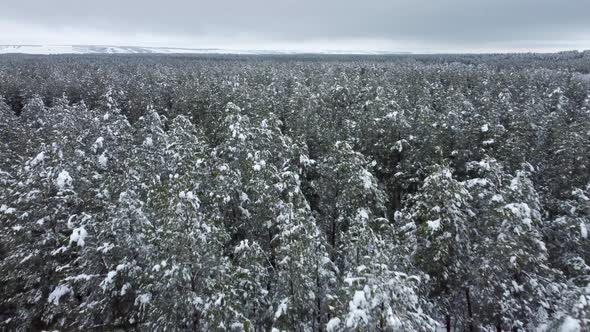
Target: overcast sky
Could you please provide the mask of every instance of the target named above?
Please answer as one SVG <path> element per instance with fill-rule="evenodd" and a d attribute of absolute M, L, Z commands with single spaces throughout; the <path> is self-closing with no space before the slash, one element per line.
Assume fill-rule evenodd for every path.
<path fill-rule="evenodd" d="M 50 44 L 57 45 L 78 44 L 243 49 L 284 49 L 305 51 L 324 50 L 354 50 L 432 52 L 551 51 L 571 49 L 590 49 L 590 0 L 297 0 L 89 0 L 0 0 L 0 44 Z"/>

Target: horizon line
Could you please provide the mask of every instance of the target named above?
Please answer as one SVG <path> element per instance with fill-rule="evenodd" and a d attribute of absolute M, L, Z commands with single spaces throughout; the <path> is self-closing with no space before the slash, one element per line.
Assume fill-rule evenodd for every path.
<path fill-rule="evenodd" d="M 223 51 L 223 53 L 208 53 L 210 54 L 243 55 L 294 55 L 292 54 L 311 55 L 315 54 L 328 55 L 457 55 L 464 54 L 468 55 L 503 54 L 542 54 L 581 53 L 590 52 L 590 48 L 584 49 L 567 48 L 556 50 L 515 50 L 509 51 L 505 50 L 485 51 L 462 50 L 422 52 L 395 50 L 382 50 L 360 49 L 356 50 L 344 49 L 317 49 L 313 50 L 291 49 L 269 48 L 248 48 L 198 47 L 192 46 L 188 47 L 178 46 L 151 46 L 116 44 L 57 44 L 53 43 L 43 44 L 24 43 L 22 44 L 15 43 L 11 44 L 1 43 L 0 47 L 41 47 L 45 46 L 50 47 L 104 47 L 155 50 L 177 50 L 200 51 Z M 147 52 L 139 54 L 149 54 L 200 54 L 198 53 Z M 2 54 L 31 54 L 27 53 L 11 52 Z M 256 52 L 256 54 L 241 54 L 238 52 Z M 325 54 L 325 52 L 333 52 L 339 54 Z M 126 53 L 122 52 L 120 54 L 138 54 L 138 53 Z M 62 53 L 65 54 L 77 54 L 75 53 Z"/>

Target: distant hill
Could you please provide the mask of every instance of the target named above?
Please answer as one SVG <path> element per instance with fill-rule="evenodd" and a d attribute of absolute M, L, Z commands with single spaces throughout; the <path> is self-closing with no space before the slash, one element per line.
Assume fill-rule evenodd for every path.
<path fill-rule="evenodd" d="M 306 53 L 329 54 L 359 54 L 374 55 L 397 54 L 411 54 L 408 52 L 359 51 L 341 50 L 322 50 L 311 52 L 307 51 L 275 50 L 239 50 L 212 48 L 175 48 L 153 47 L 123 46 L 87 45 L 0 45 L 0 54 L 37 54 L 41 55 L 58 54 L 247 54 L 251 55 L 256 54 L 302 54 Z"/>

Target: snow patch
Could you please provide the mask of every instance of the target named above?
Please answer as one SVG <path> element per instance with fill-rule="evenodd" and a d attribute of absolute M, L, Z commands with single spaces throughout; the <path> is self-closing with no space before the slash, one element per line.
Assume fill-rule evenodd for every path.
<path fill-rule="evenodd" d="M 107 274 L 106 278 L 101 282 L 100 287 L 104 290 L 106 290 L 110 284 L 112 284 L 114 280 L 114 278 L 117 274 L 117 271 L 109 271 Z"/>
<path fill-rule="evenodd" d="M 363 187 L 366 189 L 371 189 L 373 186 L 373 177 L 371 173 L 368 170 L 364 169 L 361 172 L 360 178 L 363 184 Z"/>
<path fill-rule="evenodd" d="M 441 225 L 441 222 L 440 217 L 439 219 L 433 220 L 431 220 L 427 221 L 427 225 L 431 232 L 434 232 L 440 229 Z"/>
<path fill-rule="evenodd" d="M 259 171 L 263 168 L 265 167 L 266 163 L 264 160 L 261 160 L 257 162 L 253 167 L 253 168 L 255 171 Z"/>
<path fill-rule="evenodd" d="M 93 278 L 97 277 L 97 275 L 79 274 L 81 275 L 67 277 L 65 280 L 66 281 L 76 281 L 83 280 L 87 281 Z"/>
<path fill-rule="evenodd" d="M 366 299 L 364 291 L 356 291 L 354 295 L 352 300 L 349 304 L 349 313 L 346 324 L 350 328 L 356 328 L 358 321 L 363 321 L 366 325 L 368 322 L 368 318 L 367 313 L 365 309 L 368 305 L 367 299 Z"/>
<path fill-rule="evenodd" d="M 561 332 L 581 332 L 581 328 L 579 320 L 575 319 L 570 316 L 566 316 L 558 331 Z"/>
<path fill-rule="evenodd" d="M 242 240 L 244 241 L 240 241 L 240 244 L 234 248 L 234 253 L 236 253 L 236 254 L 244 250 L 249 248 L 249 241 L 247 240 Z"/>
<path fill-rule="evenodd" d="M 48 298 L 48 302 L 53 304 L 58 305 L 61 298 L 72 291 L 71 287 L 70 287 L 66 285 L 59 285 L 49 294 Z"/>
<path fill-rule="evenodd" d="M 11 208 L 5 205 L 1 205 L 3 206 L 0 206 L 0 212 L 1 212 L 5 214 L 12 214 L 17 211 L 16 210 L 15 208 Z"/>
<path fill-rule="evenodd" d="M 493 139 L 488 139 L 490 140 L 486 140 L 481 143 L 485 146 L 490 145 L 491 145 L 495 143 L 495 140 Z"/>
<path fill-rule="evenodd" d="M 525 225 L 529 225 L 532 223 L 531 216 L 531 210 L 529 206 L 525 203 L 512 203 L 505 206 L 506 209 L 510 210 L 513 215 L 522 220 Z"/>
<path fill-rule="evenodd" d="M 148 304 L 151 302 L 152 296 L 150 293 L 146 293 L 138 296 L 135 301 L 135 305 L 139 305 L 141 311 L 142 310 L 143 310 L 147 304 Z"/>
<path fill-rule="evenodd" d="M 488 182 L 486 179 L 482 178 L 473 178 L 475 179 L 470 179 L 464 182 L 467 188 L 472 188 L 478 186 L 484 187 L 485 186 L 489 183 Z"/>
<path fill-rule="evenodd" d="M 332 332 L 337 331 L 338 327 L 341 323 L 341 321 L 339 318 L 335 317 L 336 318 L 332 318 L 327 324 L 326 327 L 326 331 L 328 332 Z"/>
<path fill-rule="evenodd" d="M 249 200 L 249 198 L 247 194 L 243 192 L 240 194 L 240 198 L 241 202 L 245 202 Z"/>
<path fill-rule="evenodd" d="M 148 146 L 152 146 L 153 144 L 153 139 L 149 136 L 147 137 L 146 137 L 143 143 L 143 145 Z"/>
<path fill-rule="evenodd" d="M 99 165 L 103 168 L 105 168 L 107 167 L 108 159 L 106 155 L 106 151 L 105 151 L 98 157 L 98 161 Z"/>
<path fill-rule="evenodd" d="M 30 164 L 31 166 L 35 166 L 43 161 L 44 161 L 45 157 L 45 152 L 41 152 L 32 160 L 31 160 Z"/>
<path fill-rule="evenodd" d="M 500 202 L 504 201 L 503 197 L 501 196 L 503 195 L 495 194 L 491 199 L 492 202 Z"/>
<path fill-rule="evenodd" d="M 278 307 L 277 311 L 276 311 L 274 316 L 276 320 L 277 319 L 280 318 L 282 314 L 286 312 L 288 307 L 288 298 L 286 298 L 282 300 Z"/>
<path fill-rule="evenodd" d="M 58 174 L 58 176 L 55 181 L 55 183 L 61 191 L 67 187 L 70 187 L 72 183 L 72 179 L 70 175 L 67 171 L 63 170 Z"/>
<path fill-rule="evenodd" d="M 103 148 L 104 138 L 102 137 L 98 137 L 95 142 L 94 145 L 95 149 Z"/>
<path fill-rule="evenodd" d="M 358 213 L 359 218 L 363 220 L 368 220 L 369 218 L 369 214 L 368 210 L 364 208 L 360 208 L 357 213 Z"/>
<path fill-rule="evenodd" d="M 70 237 L 70 244 L 75 243 L 80 247 L 83 247 L 85 244 L 85 239 L 87 236 L 87 231 L 83 228 L 85 227 L 81 227 L 79 228 L 75 228 L 72 233 Z"/>

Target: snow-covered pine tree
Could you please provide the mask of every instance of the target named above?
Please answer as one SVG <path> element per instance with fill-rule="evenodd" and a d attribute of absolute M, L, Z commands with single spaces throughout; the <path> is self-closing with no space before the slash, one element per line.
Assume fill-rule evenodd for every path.
<path fill-rule="evenodd" d="M 547 266 L 548 256 L 542 233 L 544 225 L 539 197 L 530 179 L 530 165 L 519 171 L 514 176 L 506 173 L 501 165 L 494 159 L 487 158 L 477 162 L 473 162 L 468 165 L 477 176 L 464 182 L 472 195 L 471 203 L 477 216 L 476 221 L 473 226 L 476 230 L 476 236 L 473 240 L 473 254 L 480 262 L 475 262 L 471 270 L 474 287 L 473 291 L 476 315 L 484 326 L 495 326 L 497 330 L 522 329 L 530 328 L 534 323 L 533 318 L 538 310 L 551 312 L 554 308 L 560 287 L 558 273 Z"/>
<path fill-rule="evenodd" d="M 405 223 L 403 227 L 407 233 L 406 237 L 407 245 L 414 246 L 413 260 L 416 267 L 429 276 L 429 298 L 436 303 L 435 314 L 440 315 L 439 319 L 444 320 L 448 330 L 451 325 L 451 321 L 463 319 L 463 311 L 470 311 L 469 274 L 472 258 L 472 250 L 471 233 L 473 229 L 474 214 L 469 204 L 470 195 L 463 183 L 459 181 L 454 177 L 451 169 L 446 166 L 437 165 L 432 167 L 428 176 L 424 180 L 422 186 L 418 192 L 411 197 L 407 207 L 400 217 Z M 468 325 L 472 317 L 468 314 L 466 320 Z"/>
<path fill-rule="evenodd" d="M 280 121 L 271 114 L 258 124 L 251 123 L 249 118 L 242 114 L 239 107 L 231 103 L 226 106 L 226 132 L 224 141 L 214 149 L 215 164 L 212 169 L 215 183 L 214 196 L 220 198 L 213 205 L 226 215 L 219 215 L 231 236 L 226 246 L 232 265 L 228 280 L 229 294 L 225 294 L 226 305 L 224 310 L 239 312 L 242 320 L 224 321 L 224 326 L 245 324 L 254 328 L 274 326 L 285 329 L 310 326 L 323 319 L 321 311 L 325 305 L 310 306 L 309 303 L 319 303 L 315 296 L 320 293 L 324 283 L 323 273 L 327 259 L 319 231 L 316 227 L 307 202 L 300 189 L 301 159 L 307 159 L 303 150 L 280 131 Z"/>
<path fill-rule="evenodd" d="M 326 326 L 328 330 L 350 329 L 426 331 L 434 329 L 433 322 L 420 308 L 421 301 L 415 292 L 420 279 L 396 270 L 401 267 L 396 256 L 389 222 L 385 217 L 385 197 L 370 169 L 371 165 L 362 154 L 355 152 L 347 142 L 337 142 L 326 158 L 318 162 L 317 169 L 319 176 L 312 185 L 317 192 L 321 193 L 316 216 L 327 238 L 336 274 L 336 279 L 329 292 L 330 305 L 332 318 Z"/>

